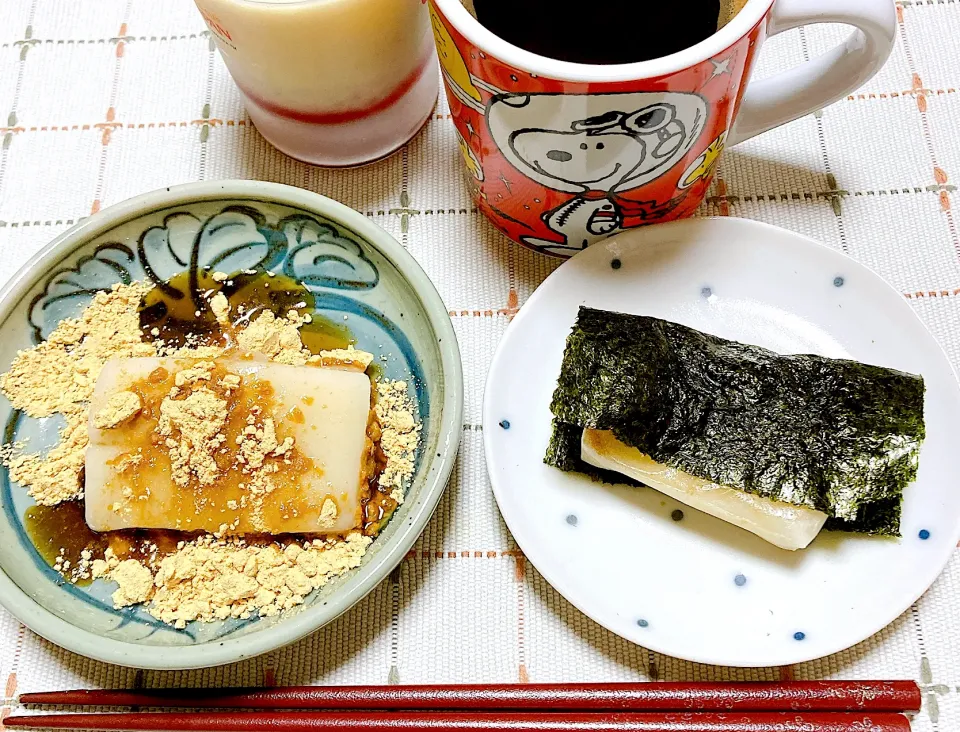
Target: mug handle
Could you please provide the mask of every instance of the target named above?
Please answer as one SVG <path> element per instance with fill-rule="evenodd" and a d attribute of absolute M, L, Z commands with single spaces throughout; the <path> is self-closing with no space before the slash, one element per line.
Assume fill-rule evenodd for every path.
<path fill-rule="evenodd" d="M 843 23 L 856 28 L 846 41 L 818 57 L 764 80 L 749 83 L 727 145 L 736 144 L 775 127 L 815 111 L 843 97 L 870 79 L 886 61 L 894 46 L 896 31 L 896 18 L 894 4 L 891 0 L 776 0 L 768 19 L 766 32 L 768 37 L 804 25 L 816 23 Z"/>

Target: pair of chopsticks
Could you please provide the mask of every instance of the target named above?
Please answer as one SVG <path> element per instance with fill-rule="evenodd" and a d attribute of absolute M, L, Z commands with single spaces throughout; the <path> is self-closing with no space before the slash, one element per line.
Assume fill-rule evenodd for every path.
<path fill-rule="evenodd" d="M 920 710 L 920 688 L 912 681 L 818 681 L 770 683 L 681 683 L 663 682 L 596 684 L 293 687 L 261 689 L 80 690 L 23 694 L 18 698 L 22 705 L 114 706 L 165 708 L 197 708 L 209 711 L 89 713 L 8 716 L 3 722 L 5 727 L 163 732 L 354 732 L 386 729 L 392 732 L 468 732 L 486 730 L 521 732 L 806 732 L 812 729 L 822 732 L 910 732 L 910 721 L 904 713 Z"/>

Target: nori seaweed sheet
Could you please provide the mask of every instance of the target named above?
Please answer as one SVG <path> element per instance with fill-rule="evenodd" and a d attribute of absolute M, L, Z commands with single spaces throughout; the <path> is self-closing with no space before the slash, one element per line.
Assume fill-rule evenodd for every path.
<path fill-rule="evenodd" d="M 598 468 L 585 462 L 581 458 L 581 438 L 584 427 L 553 420 L 552 435 L 545 459 L 546 463 L 567 472 L 577 472 L 586 474 L 596 480 L 611 484 L 625 484 L 639 486 L 644 485 L 628 476 L 617 472 Z"/>
<path fill-rule="evenodd" d="M 731 341 L 660 319 L 581 307 L 576 325 L 567 340 L 561 373 L 552 401 L 555 428 L 544 462 L 564 470 L 580 471 L 609 482 L 612 476 L 580 461 L 580 438 L 584 428 L 612 430 L 617 438 L 660 462 L 704 479 L 766 497 L 820 510 L 831 516 L 826 528 L 874 534 L 899 535 L 902 491 L 916 476 L 919 451 L 924 435 L 922 377 L 886 368 L 814 355 L 781 355 L 766 349 Z"/>

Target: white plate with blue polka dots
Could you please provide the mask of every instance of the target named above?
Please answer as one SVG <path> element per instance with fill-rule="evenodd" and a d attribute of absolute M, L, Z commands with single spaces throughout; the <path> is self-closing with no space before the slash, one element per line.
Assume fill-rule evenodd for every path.
<path fill-rule="evenodd" d="M 757 222 L 727 218 L 689 220 L 627 231 L 585 250 L 558 268 L 528 300 L 502 339 L 488 375 L 483 414 L 487 466 L 499 507 L 520 548 L 548 582 L 581 611 L 608 629 L 649 649 L 694 661 L 735 666 L 771 666 L 802 662 L 843 650 L 877 632 L 909 608 L 936 578 L 960 540 L 960 448 L 960 387 L 944 353 L 901 295 L 868 269 L 840 253 L 800 235 Z M 558 377 L 565 341 L 581 305 L 668 319 L 716 335 L 789 353 L 812 353 L 852 359 L 921 374 L 926 382 L 925 417 L 927 429 L 917 480 L 906 489 L 899 541 L 823 531 L 806 551 L 786 552 L 743 530 L 685 506 L 652 489 L 608 485 L 552 468 L 541 462 L 550 436 L 549 402 Z"/>

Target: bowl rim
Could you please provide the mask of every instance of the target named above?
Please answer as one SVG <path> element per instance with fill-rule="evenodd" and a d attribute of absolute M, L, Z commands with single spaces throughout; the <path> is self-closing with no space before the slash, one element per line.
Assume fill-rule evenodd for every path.
<path fill-rule="evenodd" d="M 0 289 L 0 326 L 7 321 L 16 305 L 46 271 L 90 241 L 127 221 L 176 205 L 229 198 L 252 199 L 311 210 L 358 233 L 402 274 L 423 304 L 431 328 L 437 336 L 444 387 L 438 431 L 438 457 L 426 456 L 426 483 L 404 524 L 391 543 L 380 550 L 366 567 L 363 580 L 323 604 L 300 611 L 270 628 L 242 637 L 187 646 L 152 646 L 106 638 L 66 621 L 40 605 L 0 569 L 0 604 L 23 624 L 48 641 L 89 658 L 118 665 L 155 670 L 182 670 L 211 667 L 244 660 L 289 645 L 331 622 L 366 596 L 399 564 L 426 527 L 450 478 L 461 438 L 463 418 L 463 383 L 462 364 L 454 328 L 440 295 L 420 265 L 391 234 L 354 209 L 318 193 L 278 183 L 243 180 L 216 180 L 176 185 L 138 195 L 108 207 L 70 227 L 31 257 Z"/>

